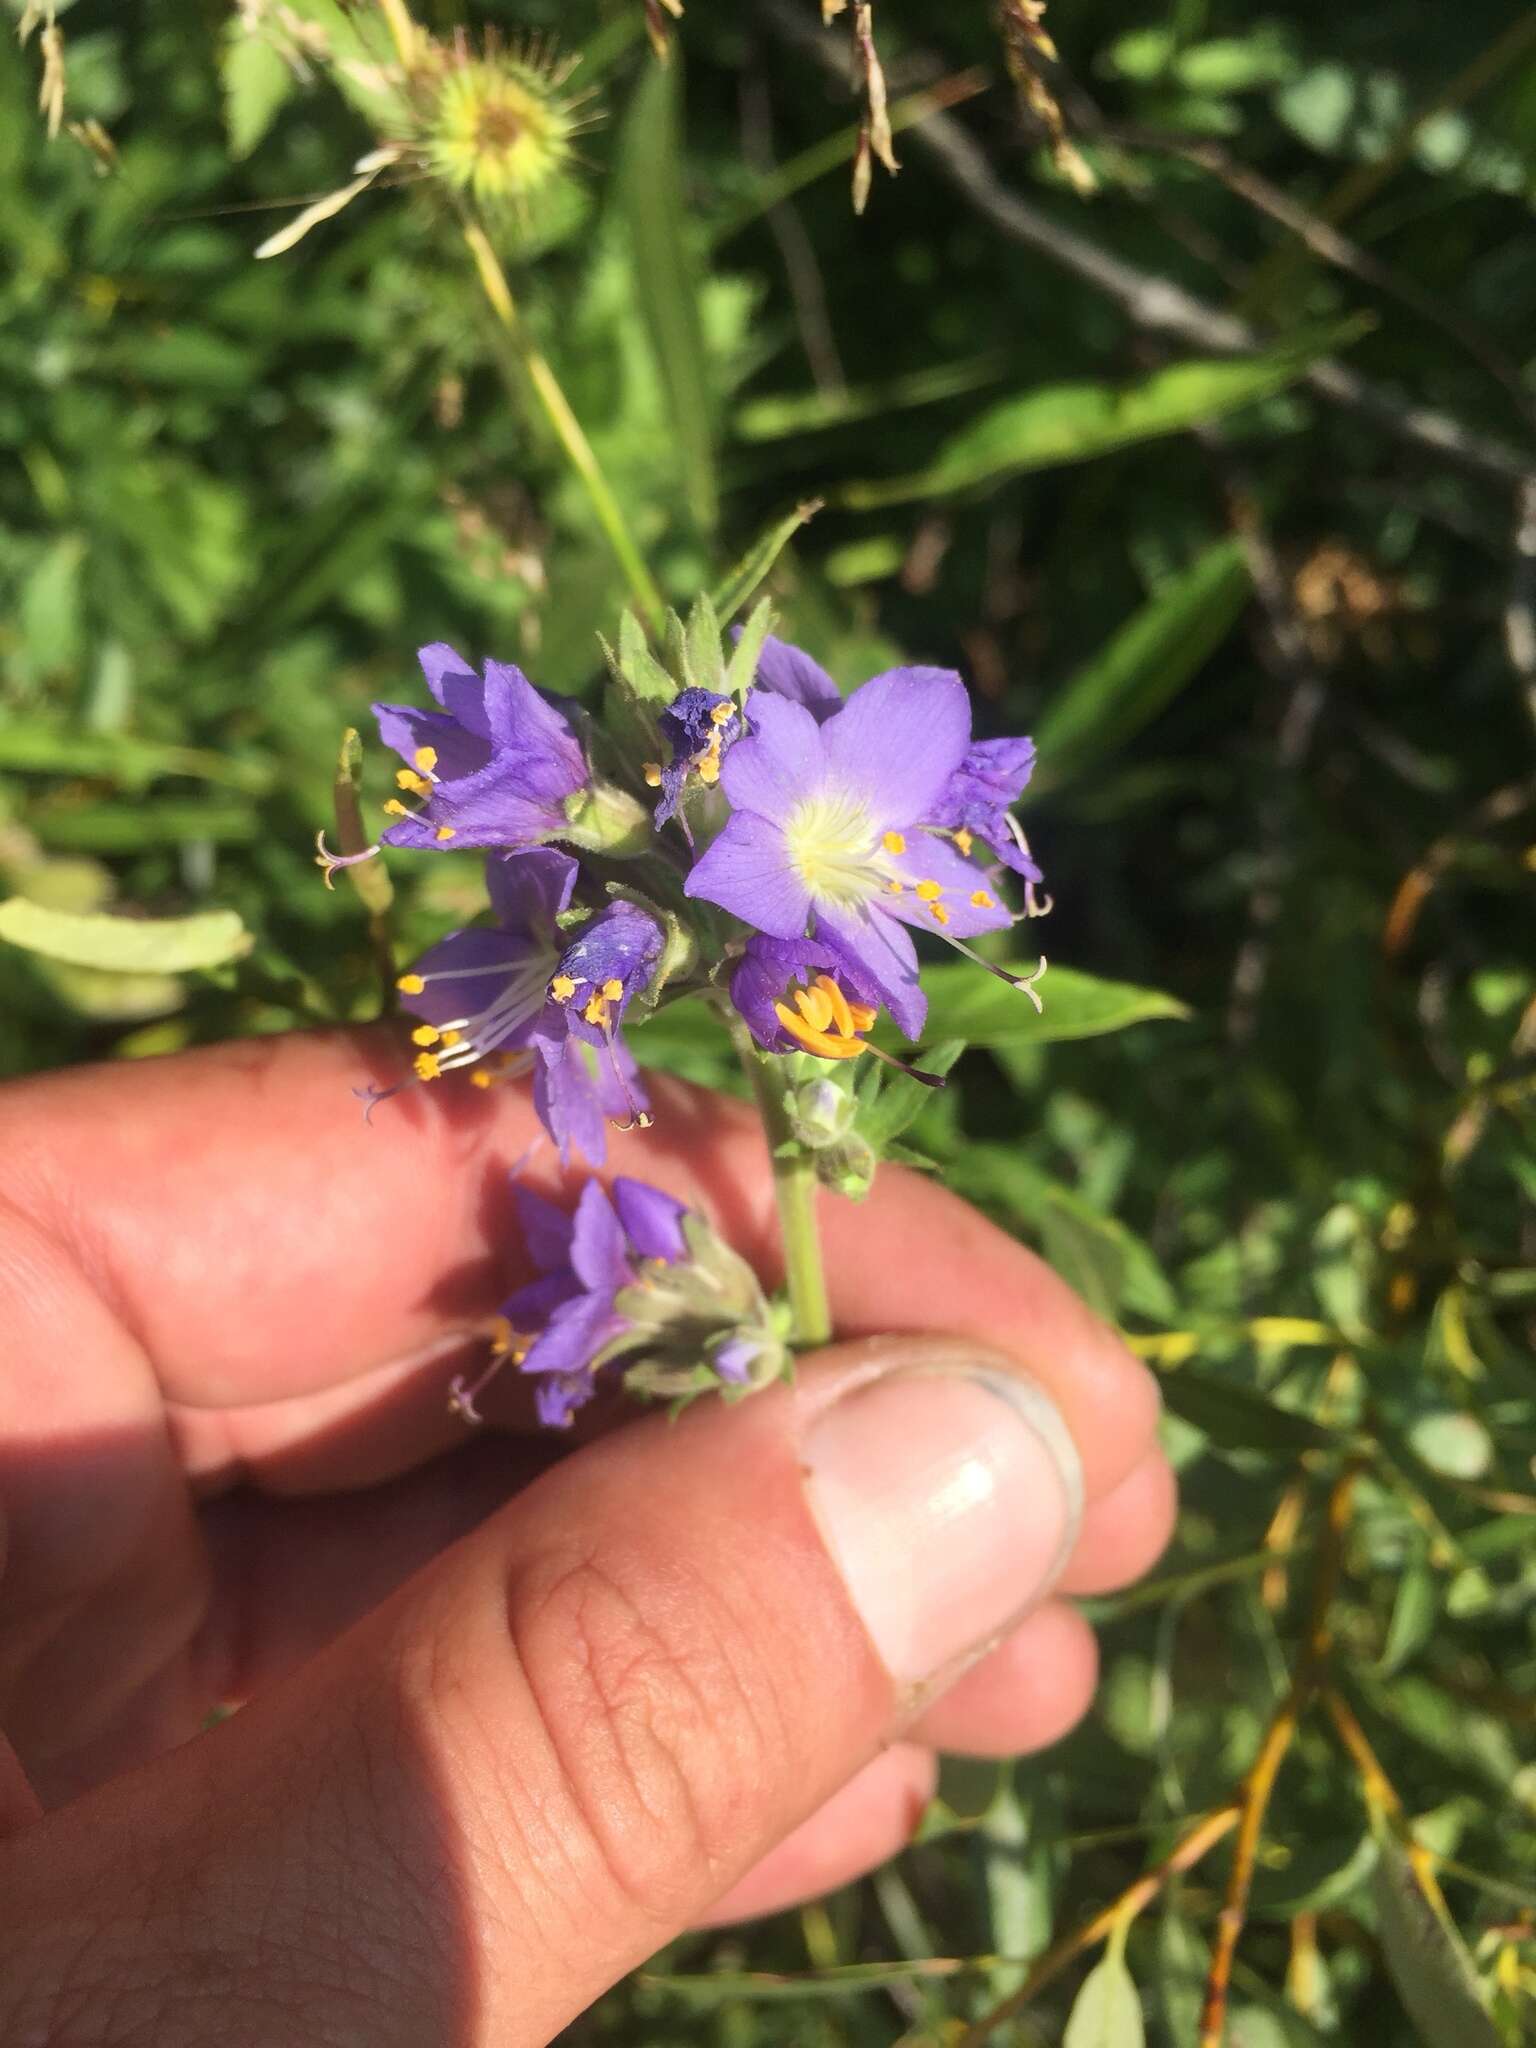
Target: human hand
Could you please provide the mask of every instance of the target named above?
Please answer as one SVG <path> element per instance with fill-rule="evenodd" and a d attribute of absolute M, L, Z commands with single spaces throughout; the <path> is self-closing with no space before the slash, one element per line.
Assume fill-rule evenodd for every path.
<path fill-rule="evenodd" d="M 1096 1676 L 1092 1635 L 1064 1595 L 1108 1590 L 1141 1574 L 1165 1544 L 1174 1506 L 1150 1376 L 1052 1273 L 941 1188 L 888 1168 L 868 1205 L 824 1204 L 829 1284 L 842 1343 L 802 1364 L 795 1387 L 625 1423 L 578 1445 L 519 1429 L 521 1385 L 497 1381 L 499 1431 L 467 1440 L 443 1399 L 473 1325 L 516 1278 L 506 1172 L 536 1135 L 520 1096 L 421 1090 L 363 1125 L 350 1095 L 388 1051 L 367 1033 L 242 1042 L 158 1062 L 41 1077 L 0 1093 L 0 1729 L 0 2039 L 17 2043 L 362 2042 L 535 2048 L 632 1966 L 688 1925 L 765 1911 L 846 1880 L 899 1848 L 929 1793 L 936 1748 L 997 1755 L 1050 1743 L 1084 1711 Z M 772 1195 L 757 1124 L 736 1105 L 663 1083 L 653 1131 L 619 1143 L 615 1162 L 697 1205 L 772 1279 Z M 524 1176 L 538 1186 L 556 1173 L 547 1151 Z M 199 1736 L 215 1704 L 243 1710 Z"/>

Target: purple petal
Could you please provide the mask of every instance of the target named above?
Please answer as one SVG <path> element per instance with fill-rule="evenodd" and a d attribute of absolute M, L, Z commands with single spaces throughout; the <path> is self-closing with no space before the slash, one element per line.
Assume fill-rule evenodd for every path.
<path fill-rule="evenodd" d="M 852 910 L 817 909 L 817 937 L 829 942 L 865 976 L 903 1034 L 911 1040 L 919 1035 L 926 1013 L 926 999 L 919 986 L 916 950 L 904 926 L 879 908 L 864 907 Z"/>
<path fill-rule="evenodd" d="M 575 1410 L 587 1403 L 596 1391 L 595 1381 L 588 1373 L 552 1373 L 543 1377 L 535 1391 L 535 1410 L 539 1421 L 546 1427 L 564 1428 L 570 1425 Z"/>
<path fill-rule="evenodd" d="M 543 938 L 555 932 L 555 917 L 569 905 L 579 872 L 576 859 L 549 846 L 512 853 L 495 853 L 486 861 L 485 874 L 492 909 L 499 923 L 508 931 L 536 933 Z"/>
<path fill-rule="evenodd" d="M 686 1205 L 648 1184 L 629 1177 L 617 1177 L 613 1184 L 613 1199 L 622 1225 L 632 1247 L 643 1258 L 678 1262 L 687 1255 L 680 1222 L 687 1212 Z"/>
<path fill-rule="evenodd" d="M 822 730 L 830 782 L 867 804 L 876 829 L 903 829 L 929 815 L 964 756 L 969 742 L 971 711 L 965 687 L 957 673 L 937 669 L 912 667 L 894 669 L 863 684 Z"/>
<path fill-rule="evenodd" d="M 822 731 L 805 707 L 766 695 L 751 708 L 752 733 L 732 747 L 723 765 L 721 784 L 736 810 L 754 812 L 770 819 L 782 820 L 792 805 L 819 789 L 828 776 Z"/>
<path fill-rule="evenodd" d="M 605 1106 L 585 1048 L 567 1036 L 562 1026 L 558 1036 L 546 1036 L 541 1028 L 530 1040 L 540 1055 L 534 1076 L 534 1102 L 537 1115 L 557 1147 L 563 1164 L 568 1165 L 578 1152 L 594 1165 L 604 1164 L 607 1146 Z"/>
<path fill-rule="evenodd" d="M 449 934 L 416 962 L 413 970 L 427 982 L 421 992 L 403 997 L 403 1006 L 410 1014 L 439 1027 L 463 1018 L 479 1016 L 506 999 L 531 962 L 543 951 L 536 944 L 492 928 L 470 928 Z M 531 979 L 526 999 L 497 1018 L 496 1044 L 521 1044 L 544 1006 L 543 981 Z M 432 977 L 447 974 L 454 978 L 440 981 Z"/>
<path fill-rule="evenodd" d="M 571 1270 L 567 1269 L 547 1273 L 517 1289 L 502 1303 L 501 1312 L 516 1332 L 525 1335 L 541 1331 L 559 1307 L 583 1291 Z"/>
<path fill-rule="evenodd" d="M 455 720 L 469 731 L 488 741 L 492 737 L 483 706 L 484 688 L 472 665 L 445 643 L 434 643 L 418 649 L 418 659 L 431 694 Z"/>
<path fill-rule="evenodd" d="M 906 853 L 892 862 L 907 885 L 901 895 L 889 894 L 881 898 L 881 910 L 911 925 L 960 938 L 1005 928 L 1014 921 L 1012 913 L 989 887 L 984 873 L 947 841 L 927 832 L 909 834 Z M 937 882 L 942 893 L 937 897 L 923 898 L 916 893 L 918 882 Z M 940 920 L 934 913 L 942 908 L 948 921 Z M 978 895 L 986 899 L 981 905 L 971 900 Z"/>
<path fill-rule="evenodd" d="M 548 701 L 515 665 L 489 661 L 485 665 L 485 707 L 492 740 L 499 746 L 511 747 L 528 756 L 544 756 L 567 777 L 566 792 L 582 786 L 587 777 L 582 747 L 565 714 Z"/>
<path fill-rule="evenodd" d="M 684 893 L 719 905 L 769 936 L 790 940 L 803 934 L 811 903 L 809 888 L 790 862 L 782 830 L 768 819 L 740 810 L 731 816 L 722 832 L 689 873 Z M 752 743 L 746 740 L 733 749 L 731 763 Z"/>
<path fill-rule="evenodd" d="M 588 1180 L 582 1191 L 574 1216 L 571 1238 L 571 1266 L 585 1288 L 595 1293 L 606 1292 L 611 1306 L 612 1295 L 630 1282 L 630 1272 L 624 1230 L 607 1191 L 596 1180 Z"/>
<path fill-rule="evenodd" d="M 382 742 L 402 757 L 408 766 L 414 767 L 416 754 L 422 747 L 431 747 L 437 755 L 436 775 L 447 780 L 459 780 L 481 771 L 492 757 L 489 741 L 466 730 L 457 720 L 440 713 L 379 702 L 372 706 Z"/>
<path fill-rule="evenodd" d="M 572 1217 L 552 1203 L 527 1188 L 514 1186 L 514 1197 L 525 1249 L 541 1273 L 550 1273 L 570 1269 L 570 1249 L 574 1226 Z"/>
<path fill-rule="evenodd" d="M 525 762 L 505 754 L 494 756 L 483 769 L 460 780 L 440 782 L 423 808 L 414 816 L 393 822 L 381 836 L 389 845 L 419 848 L 515 848 L 559 836 L 567 827 L 561 803 L 534 787 Z M 442 828 L 449 830 L 451 841 L 437 837 Z"/>
<path fill-rule="evenodd" d="M 626 1325 L 613 1309 L 611 1293 L 579 1293 L 555 1309 L 544 1329 L 529 1348 L 520 1370 L 530 1374 L 584 1373 L 601 1347 Z"/>
<path fill-rule="evenodd" d="M 765 639 L 758 661 L 755 680 L 758 687 L 806 707 L 820 722 L 842 707 L 844 699 L 836 683 L 807 653 L 792 644 L 771 635 Z"/>

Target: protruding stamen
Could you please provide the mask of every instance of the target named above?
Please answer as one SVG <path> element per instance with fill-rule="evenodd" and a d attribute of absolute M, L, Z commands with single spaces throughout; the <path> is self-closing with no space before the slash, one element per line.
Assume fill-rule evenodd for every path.
<path fill-rule="evenodd" d="M 425 991 L 426 983 L 424 977 L 415 972 L 408 972 L 396 978 L 395 987 L 401 994 L 418 995 Z"/>
<path fill-rule="evenodd" d="M 448 1409 L 470 1425 L 480 1425 L 484 1419 L 475 1404 L 486 1388 L 507 1364 L 520 1365 L 526 1356 L 526 1351 L 517 1347 L 515 1334 L 505 1318 L 497 1318 L 493 1324 L 492 1357 L 484 1370 L 471 1382 L 460 1374 L 450 1384 Z"/>
<path fill-rule="evenodd" d="M 436 1054 L 429 1051 L 422 1051 L 416 1057 L 413 1063 L 415 1073 L 418 1079 L 424 1082 L 433 1081 L 441 1077 L 441 1065 Z"/>
<path fill-rule="evenodd" d="M 423 1048 L 429 1048 L 438 1045 L 442 1036 L 438 1029 L 429 1023 L 423 1023 L 415 1028 L 411 1034 L 412 1043 Z"/>
<path fill-rule="evenodd" d="M 415 751 L 413 758 L 415 767 L 424 775 L 431 775 L 437 766 L 438 758 L 437 750 L 430 746 L 422 746 Z"/>

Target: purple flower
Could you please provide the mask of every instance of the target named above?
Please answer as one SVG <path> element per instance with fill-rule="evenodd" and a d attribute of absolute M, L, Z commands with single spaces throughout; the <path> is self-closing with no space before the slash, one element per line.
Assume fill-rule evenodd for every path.
<path fill-rule="evenodd" d="M 548 847 L 487 860 L 487 879 L 496 925 L 451 932 L 398 981 L 407 1009 L 422 1021 L 414 1032 L 417 1078 L 428 1082 L 458 1068 L 472 1068 L 472 1081 L 486 1087 L 500 1075 L 533 1070 L 535 1108 L 567 1161 L 577 1148 L 598 1164 L 606 1154 L 606 1120 L 644 1121 L 645 1099 L 635 1064 L 619 1033 L 626 1005 L 648 982 L 663 945 L 656 921 L 625 901 L 610 904 L 570 937 L 556 923 L 570 904 L 579 872 L 574 858 Z"/>
<path fill-rule="evenodd" d="M 405 760 L 396 778 L 401 790 L 418 800 L 413 810 L 398 796 L 386 806 L 396 820 L 383 833 L 385 844 L 417 848 L 437 846 L 523 848 L 563 835 L 567 825 L 565 801 L 588 785 L 589 771 L 582 745 L 564 712 L 538 691 L 517 667 L 488 660 L 482 679 L 451 647 L 438 643 L 420 649 L 419 660 L 438 711 L 380 703 L 373 706 L 382 739 Z"/>
<path fill-rule="evenodd" d="M 682 691 L 659 717 L 658 726 L 671 751 L 667 766 L 649 765 L 645 771 L 647 781 L 660 788 L 663 793 L 654 813 L 658 828 L 676 815 L 689 775 L 696 775 L 703 786 L 712 788 L 720 779 L 722 750 L 742 732 L 741 718 L 730 698 L 695 686 Z"/>
<path fill-rule="evenodd" d="M 596 1390 L 595 1361 L 631 1325 L 615 1306 L 618 1294 L 642 1281 L 646 1262 L 674 1263 L 685 1258 L 682 1203 L 633 1178 L 616 1179 L 611 1198 L 597 1181 L 588 1181 L 570 1217 L 521 1187 L 515 1191 L 526 1245 L 540 1276 L 514 1293 L 501 1310 L 512 1331 L 538 1331 L 517 1360 L 521 1370 L 538 1378 L 535 1400 L 541 1422 L 562 1428 Z"/>
<path fill-rule="evenodd" d="M 756 687 L 804 706 L 821 723 L 841 709 L 845 700 L 835 681 L 804 651 L 770 634 L 765 638 L 758 660 L 755 678 Z"/>
<path fill-rule="evenodd" d="M 917 1036 L 926 1012 L 909 925 L 935 932 L 952 942 L 1009 925 L 1013 918 L 944 829 L 928 824 L 970 748 L 970 705 L 958 674 L 930 668 L 895 668 L 867 682 L 822 723 L 801 703 L 760 691 L 749 702 L 752 735 L 733 746 L 722 769 L 722 784 L 733 808 L 727 825 L 688 875 L 686 893 L 718 904 L 769 937 L 797 941 L 808 933 L 833 949 L 883 1003 L 907 1037 Z"/>
<path fill-rule="evenodd" d="M 879 1003 L 874 991 L 827 946 L 810 940 L 785 940 L 753 936 L 731 978 L 730 998 L 760 1047 L 779 1054 L 805 1049 L 825 1058 L 845 1059 L 867 1050 L 861 1036 L 873 1026 Z"/>
<path fill-rule="evenodd" d="M 943 791 L 927 823 L 952 831 L 963 852 L 969 852 L 969 838 L 980 838 L 1001 861 L 1031 884 L 1039 884 L 1043 875 L 1028 850 L 1021 831 L 1011 813 L 1031 775 L 1035 760 L 1035 743 L 1030 738 L 1003 738 L 973 743 Z"/>

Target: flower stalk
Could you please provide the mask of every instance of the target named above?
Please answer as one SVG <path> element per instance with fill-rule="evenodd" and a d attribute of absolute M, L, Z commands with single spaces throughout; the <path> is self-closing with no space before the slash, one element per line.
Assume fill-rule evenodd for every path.
<path fill-rule="evenodd" d="M 784 1062 L 760 1051 L 743 1025 L 733 1018 L 731 1029 L 763 1126 L 770 1153 L 792 1322 L 791 1341 L 796 1348 L 819 1346 L 831 1340 L 832 1329 L 816 1210 L 817 1180 L 814 1163 L 794 1139 L 788 1108 L 789 1089 Z"/>

